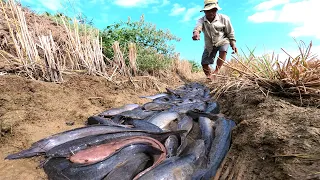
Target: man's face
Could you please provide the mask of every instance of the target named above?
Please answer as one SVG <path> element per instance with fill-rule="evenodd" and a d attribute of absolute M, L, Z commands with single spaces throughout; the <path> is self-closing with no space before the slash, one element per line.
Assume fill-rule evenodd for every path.
<path fill-rule="evenodd" d="M 205 11 L 204 10 L 207 19 L 209 19 L 213 20 L 215 17 L 218 9 L 217 8 L 213 8 L 213 9 Z"/>

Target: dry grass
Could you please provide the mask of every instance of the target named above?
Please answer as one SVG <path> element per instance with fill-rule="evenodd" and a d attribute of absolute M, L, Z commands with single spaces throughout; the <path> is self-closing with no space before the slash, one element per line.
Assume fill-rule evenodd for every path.
<path fill-rule="evenodd" d="M 175 56 L 174 63 L 173 68 L 174 68 L 176 72 L 184 76 L 185 77 L 191 77 L 192 75 L 192 65 L 189 61 L 185 60 L 181 60 L 178 55 L 176 58 Z"/>
<path fill-rule="evenodd" d="M 55 82 L 55 81 L 59 82 L 63 81 L 61 71 L 61 65 L 59 61 L 58 62 L 57 50 L 57 46 L 53 39 L 51 35 L 49 36 L 43 36 L 39 38 L 40 43 L 40 47 L 43 49 L 45 56 L 44 60 L 46 69 L 45 71 L 47 74 L 48 79 L 49 77 L 49 81 Z"/>
<path fill-rule="evenodd" d="M 204 83 L 206 82 L 206 77 L 202 70 L 198 71 L 193 71 L 193 63 L 194 62 L 183 59 L 182 60 L 179 56 L 179 54 L 178 53 L 174 60 L 173 67 L 173 71 L 179 74 L 184 80 L 189 81 L 196 81 Z"/>
<path fill-rule="evenodd" d="M 136 44 L 134 43 L 130 43 L 128 46 L 128 55 L 124 53 L 121 49 L 120 44 L 118 41 L 115 41 L 112 47 L 114 52 L 114 56 L 112 60 L 109 60 L 109 64 L 112 68 L 113 69 L 113 73 L 110 79 L 115 77 L 118 75 L 131 79 L 133 76 L 137 76 L 138 71 L 137 64 L 137 53 Z M 128 64 L 126 63 L 127 61 L 128 63 Z"/>
<path fill-rule="evenodd" d="M 66 17 L 60 16 L 55 19 L 58 23 L 55 24 L 60 33 L 55 32 L 53 27 L 51 32 L 44 27 L 39 28 L 38 26 L 32 27 L 33 23 L 27 22 L 25 16 L 25 10 L 13 0 L 9 0 L 5 2 L 1 0 L 1 15 L 5 16 L 6 25 L 9 29 L 10 35 L 6 40 L 5 44 L 11 44 L 5 49 L 1 49 L 2 45 L 0 44 L 0 63 L 11 67 L 8 69 L 1 69 L 2 72 L 24 74 L 31 78 L 53 82 L 62 82 L 64 73 L 86 73 L 90 75 L 96 75 L 105 77 L 109 81 L 128 79 L 132 80 L 132 76 L 144 75 L 148 75 L 167 78 L 171 76 L 172 72 L 177 73 L 187 79 L 196 79 L 187 77 L 195 76 L 192 72 L 192 64 L 186 60 L 180 60 L 179 56 L 175 57 L 159 54 L 153 49 L 149 49 L 141 47 L 137 47 L 135 43 L 128 44 L 128 52 L 122 50 L 117 41 L 113 43 L 112 48 L 114 52 L 114 57 L 110 60 L 103 55 L 101 37 L 100 39 L 98 30 L 79 23 L 75 18 L 71 21 Z M 63 37 L 58 36 L 63 32 Z"/>
<path fill-rule="evenodd" d="M 29 27 L 25 17 L 25 10 L 13 0 L 9 0 L 5 2 L 1 1 L 1 12 L 4 16 L 5 21 L 10 33 L 10 37 L 7 40 L 6 44 L 10 44 L 10 48 L 0 50 L 1 61 L 5 61 L 5 63 L 0 63 L 10 66 L 10 70 L 4 69 L 0 70 L 4 72 L 26 74 L 31 78 L 53 82 L 63 82 L 63 74 L 68 73 L 86 73 L 90 75 L 97 75 L 105 77 L 108 81 L 115 81 L 115 79 L 132 79 L 132 76 L 143 75 L 154 75 L 163 73 L 166 74 L 170 71 L 178 72 L 186 77 L 191 75 L 192 65 L 187 61 L 180 61 L 179 57 L 175 58 L 157 53 L 153 50 L 143 48 L 139 50 L 135 43 L 128 44 L 128 52 L 122 50 L 119 44 L 116 40 L 112 46 L 114 53 L 114 57 L 110 60 L 103 55 L 101 38 L 98 30 L 79 23 L 75 18 L 70 23 L 70 19 L 62 16 L 56 17 L 57 27 L 59 26 L 59 31 L 63 31 L 63 38 L 56 38 L 53 35 L 54 31 L 44 30 L 47 27 L 39 28 Z"/>
<path fill-rule="evenodd" d="M 272 157 L 283 157 L 294 158 L 298 158 L 308 160 L 314 161 L 316 160 L 320 160 L 320 155 L 319 153 L 317 154 L 294 154 L 278 155 Z"/>
<path fill-rule="evenodd" d="M 114 52 L 114 56 L 113 60 L 114 64 L 115 64 L 122 75 L 126 75 L 128 74 L 127 69 L 127 65 L 126 67 L 124 56 L 120 48 L 119 42 L 115 41 L 112 47 Z"/>
<path fill-rule="evenodd" d="M 137 70 L 138 72 L 137 65 L 137 50 L 136 45 L 135 43 L 131 43 L 127 46 L 129 46 L 129 54 L 128 59 L 129 57 L 129 63 L 132 70 L 132 73 L 135 77 L 137 74 Z"/>
<path fill-rule="evenodd" d="M 50 31 L 46 36 L 41 35 L 36 36 L 37 33 L 30 31 L 27 25 L 24 12 L 21 7 L 13 0 L 9 0 L 6 2 L 1 2 L 1 10 L 4 15 L 10 33 L 11 41 L 15 48 L 15 55 L 0 49 L 0 55 L 10 64 L 15 66 L 15 72 L 21 73 L 21 72 L 25 73 L 30 77 L 36 79 L 42 79 L 53 82 L 60 82 L 63 80 L 62 75 L 65 72 L 85 72 L 92 75 L 99 75 L 108 78 L 107 68 L 102 51 L 101 40 L 98 32 L 91 29 L 89 31 L 86 26 L 79 24 L 75 19 L 72 24 L 63 17 L 61 19 L 64 28 L 67 33 L 67 37 L 63 43 L 55 42 Z M 84 32 L 80 32 L 81 28 Z"/>
<path fill-rule="evenodd" d="M 60 48 L 64 51 L 62 59 L 70 63 L 66 63 L 66 68 L 73 70 L 86 70 L 91 76 L 96 74 L 108 77 L 106 70 L 106 65 L 104 61 L 104 56 L 102 52 L 101 40 L 99 36 L 99 32 L 96 30 L 91 30 L 93 29 L 88 30 L 86 26 L 78 23 L 76 19 L 73 20 L 73 23 L 67 23 L 66 18 L 61 17 L 65 30 L 67 34 L 66 44 Z M 84 30 L 83 34 L 79 32 L 80 28 Z"/>
<path fill-rule="evenodd" d="M 0 52 L 1 56 L 5 58 L 10 64 L 13 64 L 19 68 L 23 71 L 30 77 L 36 77 L 35 72 L 38 72 L 39 67 L 36 65 L 41 63 L 40 58 L 34 38 L 32 38 L 30 33 L 27 27 L 25 18 L 24 14 L 19 6 L 17 6 L 15 2 L 10 0 L 6 3 L 0 1 L 1 5 L 2 14 L 4 15 L 12 40 L 15 49 L 16 55 L 14 56 L 2 50 Z M 9 18 L 9 14 L 13 14 L 13 18 Z M 39 68 L 42 70 L 44 68 Z"/>
<path fill-rule="evenodd" d="M 293 57 L 288 54 L 288 59 L 285 61 L 281 61 L 273 54 L 260 57 L 256 57 L 252 51 L 250 51 L 250 55 L 239 55 L 229 62 L 225 62 L 225 67 L 227 68 L 221 76 L 222 82 L 216 84 L 217 86 L 215 90 L 217 97 L 222 93 L 232 90 L 253 87 L 259 87 L 267 96 L 269 93 L 292 98 L 299 98 L 302 104 L 302 99 L 307 98 L 313 98 L 320 99 L 320 60 L 311 54 L 312 42 L 307 46 L 302 42 L 298 44 L 300 55 L 296 57 Z"/>

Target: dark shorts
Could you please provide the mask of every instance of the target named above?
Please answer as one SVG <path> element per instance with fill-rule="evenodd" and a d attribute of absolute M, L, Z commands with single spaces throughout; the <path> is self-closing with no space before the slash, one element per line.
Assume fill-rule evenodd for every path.
<path fill-rule="evenodd" d="M 214 48 L 211 53 L 209 57 L 209 53 L 206 48 L 203 53 L 202 58 L 201 64 L 213 64 L 214 62 L 215 57 L 218 51 L 221 52 L 219 51 L 223 51 L 227 52 L 229 47 L 229 44 L 225 44 L 225 45 L 218 47 L 214 47 Z"/>

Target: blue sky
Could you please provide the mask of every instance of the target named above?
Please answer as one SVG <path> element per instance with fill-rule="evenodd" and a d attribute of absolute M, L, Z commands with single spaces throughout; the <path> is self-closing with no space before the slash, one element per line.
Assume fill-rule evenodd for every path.
<path fill-rule="evenodd" d="M 222 9 L 218 12 L 229 16 L 234 27 L 236 36 L 238 49 L 247 52 L 247 47 L 250 49 L 256 48 L 256 54 L 260 55 L 273 52 L 280 55 L 280 58 L 286 58 L 285 53 L 280 49 L 283 48 L 291 54 L 297 55 L 297 45 L 293 38 L 298 40 L 302 40 L 306 43 L 313 42 L 313 53 L 320 54 L 320 25 L 317 12 L 320 5 L 320 0 L 224 0 L 220 0 L 219 4 Z M 175 43 L 176 51 L 180 53 L 181 58 L 185 58 L 191 60 L 200 61 L 204 46 L 203 35 L 201 41 L 192 41 L 191 37 L 193 29 L 197 19 L 205 14 L 199 12 L 203 6 L 203 0 L 102 0 L 20 0 L 24 6 L 28 6 L 36 12 L 55 12 L 60 11 L 72 15 L 81 13 L 93 20 L 95 26 L 101 29 L 120 20 L 126 21 L 129 17 L 134 21 L 138 20 L 143 13 L 146 21 L 156 24 L 158 28 L 170 30 L 172 33 L 181 38 L 181 42 Z M 231 58 L 231 47 L 227 59 Z"/>

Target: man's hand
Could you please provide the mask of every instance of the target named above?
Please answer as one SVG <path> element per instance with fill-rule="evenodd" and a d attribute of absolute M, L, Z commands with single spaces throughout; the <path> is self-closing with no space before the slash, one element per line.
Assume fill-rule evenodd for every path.
<path fill-rule="evenodd" d="M 235 45 L 233 46 L 232 47 L 232 48 L 234 52 L 234 53 L 238 53 L 237 47 Z"/>
<path fill-rule="evenodd" d="M 193 32 L 193 34 L 192 39 L 195 40 L 200 40 L 200 33 L 197 31 Z"/>
<path fill-rule="evenodd" d="M 232 42 L 231 40 L 230 45 L 233 51 L 233 53 L 238 53 L 237 46 L 236 48 L 236 44 L 233 40 Z"/>

